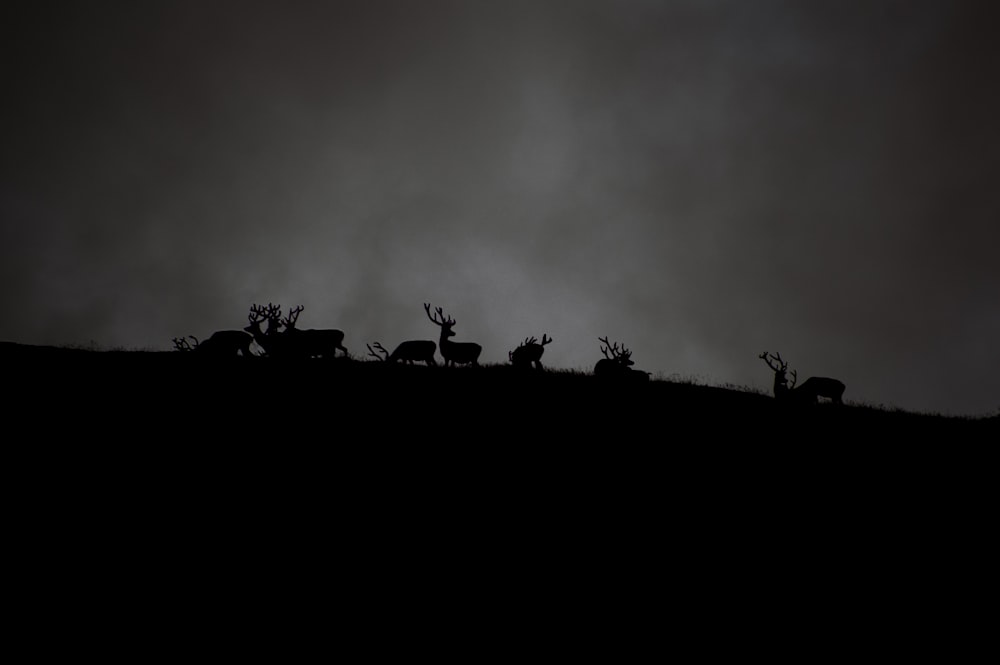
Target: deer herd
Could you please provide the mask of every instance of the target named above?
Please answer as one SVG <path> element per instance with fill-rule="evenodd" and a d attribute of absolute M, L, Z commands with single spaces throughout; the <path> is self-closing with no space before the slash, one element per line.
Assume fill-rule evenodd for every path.
<path fill-rule="evenodd" d="M 335 358 L 339 350 L 342 357 L 348 357 L 343 331 L 334 329 L 301 329 L 296 326 L 304 306 L 293 307 L 285 317 L 280 306 L 270 303 L 266 306 L 253 304 L 248 315 L 248 325 L 242 330 L 224 330 L 215 332 L 202 342 L 193 336 L 172 339 L 176 350 L 215 357 L 227 357 L 263 355 L 276 358 Z M 436 307 L 432 313 L 430 304 L 424 303 L 424 309 L 430 322 L 440 329 L 438 343 L 431 340 L 411 340 L 400 342 L 391 353 L 379 342 L 367 345 L 370 356 L 381 362 L 411 364 L 418 362 L 436 366 L 435 353 L 439 350 L 445 366 L 466 365 L 478 366 L 483 347 L 477 343 L 452 341 L 456 320 Z M 788 372 L 788 365 L 779 354 L 770 354 L 766 351 L 759 356 L 774 373 L 773 391 L 775 399 L 786 403 L 797 402 L 816 403 L 821 396 L 841 405 L 845 386 L 840 380 L 823 377 L 811 377 L 796 388 L 797 371 Z M 604 357 L 597 362 L 593 371 L 595 376 L 607 379 L 648 381 L 651 374 L 634 368 L 630 349 L 602 336 L 600 349 Z M 545 347 L 554 340 L 544 333 L 540 342 L 536 337 L 528 337 L 507 355 L 513 368 L 544 370 L 541 360 Z M 255 342 L 262 353 L 254 354 L 250 348 Z M 261 328 L 266 320 L 266 329 Z"/>

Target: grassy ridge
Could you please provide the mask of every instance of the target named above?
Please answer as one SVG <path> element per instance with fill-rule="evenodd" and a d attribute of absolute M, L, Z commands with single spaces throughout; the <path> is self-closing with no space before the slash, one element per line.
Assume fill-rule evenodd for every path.
<path fill-rule="evenodd" d="M 732 389 L 666 381 L 627 384 L 570 371 L 519 371 L 507 365 L 456 368 L 412 366 L 344 359 L 283 362 L 267 358 L 215 359 L 173 352 L 94 351 L 0 344 L 0 358 L 8 378 L 4 390 L 7 401 L 29 411 L 85 414 L 112 411 L 123 419 L 166 421 L 167 425 L 193 421 L 203 428 L 223 429 L 248 420 L 275 438 L 290 437 L 276 426 L 347 434 L 450 441 L 465 436 L 501 435 L 519 440 L 531 435 L 582 441 L 600 436 L 613 441 L 737 437 L 748 442 L 761 437 L 773 442 L 805 441 L 843 436 L 956 436 L 984 433 L 997 424 L 997 419 L 969 419 L 886 410 L 865 406 L 824 404 L 793 407 L 775 402 L 770 396 Z"/>
<path fill-rule="evenodd" d="M 95 614 L 93 598 L 177 599 L 185 617 L 205 610 L 205 625 L 219 626 L 219 602 L 191 602 L 211 593 L 243 610 L 271 618 L 276 607 L 300 627 L 317 618 L 316 597 L 374 617 L 388 605 L 412 617 L 428 614 L 426 599 L 444 597 L 466 614 L 473 596 L 490 604 L 509 602 L 519 618 L 541 599 L 538 625 L 551 629 L 553 597 L 574 610 L 600 617 L 601 631 L 617 616 L 633 630 L 644 621 L 662 621 L 651 605 L 670 604 L 706 632 L 701 643 L 716 641 L 719 607 L 739 615 L 739 625 L 760 616 L 773 632 L 776 615 L 761 599 L 789 608 L 780 631 L 818 623 L 806 600 L 843 611 L 831 625 L 862 619 L 884 631 L 886 604 L 866 601 L 874 593 L 913 608 L 966 606 L 937 591 L 929 576 L 944 570 L 945 588 L 978 589 L 995 557 L 983 544 L 994 485 L 985 441 L 993 441 L 997 420 L 970 420 L 889 412 L 858 406 L 784 409 L 767 395 L 671 382 L 624 386 L 569 372 L 524 373 L 505 366 L 452 369 L 338 361 L 279 363 L 264 359 L 213 361 L 190 354 L 46 349 L 0 345 L 3 405 L 9 426 L 4 448 L 9 507 L 6 533 L 18 562 L 9 567 L 30 581 L 29 602 L 72 608 L 74 625 Z M 147 626 L 150 614 L 128 599 L 120 604 Z"/>

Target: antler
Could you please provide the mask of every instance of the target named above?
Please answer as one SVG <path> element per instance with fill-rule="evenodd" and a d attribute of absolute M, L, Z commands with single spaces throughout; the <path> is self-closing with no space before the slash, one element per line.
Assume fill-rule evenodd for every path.
<path fill-rule="evenodd" d="M 277 331 L 282 322 L 281 306 L 269 303 L 267 307 L 266 313 L 268 321 L 268 325 L 267 334 L 271 334 Z"/>
<path fill-rule="evenodd" d="M 543 346 L 548 344 L 552 342 L 554 340 L 551 338 L 546 339 L 546 334 L 543 334 L 543 336 L 542 340 L 540 344 Z"/>
<path fill-rule="evenodd" d="M 176 337 L 172 339 L 175 346 L 175 351 L 191 351 L 195 349 L 199 346 L 199 340 L 194 336 L 189 336 L 194 342 L 193 346 L 188 342 L 187 338 L 181 337 Z"/>
<path fill-rule="evenodd" d="M 452 326 L 457 322 L 450 317 L 445 317 L 441 307 L 435 307 L 435 313 L 432 317 L 430 310 L 431 305 L 428 303 L 424 303 L 424 307 L 428 317 L 435 325 L 442 326 Z"/>
<path fill-rule="evenodd" d="M 617 360 L 620 356 L 617 342 L 613 345 L 608 341 L 607 336 L 603 338 L 598 338 L 603 344 L 601 350 L 605 357 L 612 360 Z M 608 355 L 610 351 L 611 355 Z"/>
<path fill-rule="evenodd" d="M 282 322 L 285 327 L 289 329 L 294 328 L 295 325 L 299 316 L 305 307 L 300 305 L 290 310 L 288 316 L 283 319 Z"/>
<path fill-rule="evenodd" d="M 383 361 L 387 360 L 390 354 L 379 342 L 375 342 L 374 345 L 375 349 L 373 349 L 371 345 L 365 345 L 367 346 L 371 356 Z M 376 353 L 376 349 L 380 352 L 385 355 L 380 355 Z"/>
<path fill-rule="evenodd" d="M 788 385 L 788 389 L 790 390 L 794 388 L 797 378 L 797 371 L 793 369 L 790 373 L 792 380 L 790 385 Z"/>
<path fill-rule="evenodd" d="M 248 319 L 251 324 L 258 323 L 268 317 L 268 312 L 264 307 L 256 304 L 253 304 L 250 309 L 250 313 L 248 315 Z"/>
<path fill-rule="evenodd" d="M 774 371 L 777 372 L 786 371 L 788 366 L 787 362 L 783 361 L 780 356 L 780 353 L 776 354 L 770 354 L 770 358 L 767 350 L 758 357 L 764 360 L 767 365 Z M 781 366 L 776 366 L 770 361 L 772 360 L 776 361 Z"/>

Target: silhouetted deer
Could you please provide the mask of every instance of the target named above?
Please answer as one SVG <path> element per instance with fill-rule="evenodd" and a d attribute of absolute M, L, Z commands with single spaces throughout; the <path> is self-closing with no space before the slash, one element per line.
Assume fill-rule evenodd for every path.
<path fill-rule="evenodd" d="M 632 369 L 634 363 L 631 359 L 632 352 L 623 345 L 620 350 L 617 342 L 612 345 L 606 337 L 597 339 L 602 342 L 601 351 L 605 357 L 597 362 L 594 371 L 595 376 L 643 381 L 649 381 L 649 373 Z"/>
<path fill-rule="evenodd" d="M 205 355 L 220 357 L 232 357 L 240 354 L 244 357 L 252 357 L 253 355 L 250 351 L 250 345 L 253 341 L 253 336 L 243 331 L 228 330 L 214 332 L 209 338 L 201 342 L 194 336 L 189 336 L 194 342 L 193 346 L 184 338 L 173 338 L 176 351 L 193 351 Z"/>
<path fill-rule="evenodd" d="M 846 387 L 844 383 L 835 379 L 823 377 L 811 377 L 796 389 L 797 371 L 791 370 L 792 382 L 789 386 L 787 375 L 788 363 L 781 358 L 779 354 L 770 354 L 766 351 L 759 356 L 775 373 L 773 388 L 775 399 L 803 401 L 811 403 L 817 402 L 819 397 L 830 398 L 835 404 L 843 404 L 842 397 Z"/>
<path fill-rule="evenodd" d="M 482 351 L 482 347 L 478 344 L 469 342 L 452 342 L 448 339 L 455 335 L 453 328 L 456 321 L 450 317 L 445 317 L 440 306 L 435 309 L 435 316 L 431 315 L 430 310 L 431 304 L 424 303 L 424 307 L 428 317 L 433 323 L 441 328 L 441 334 L 439 344 L 440 351 L 447 367 L 453 364 L 469 364 L 478 365 L 478 358 Z"/>
<path fill-rule="evenodd" d="M 542 365 L 540 359 L 544 351 L 544 346 L 552 342 L 544 333 L 541 343 L 534 337 L 526 338 L 522 344 L 512 351 L 508 352 L 509 360 L 513 366 L 519 368 L 531 368 L 533 364 L 537 370 L 545 370 Z"/>
<path fill-rule="evenodd" d="M 298 317 L 305 308 L 301 305 L 292 309 L 287 317 L 282 320 L 285 330 L 281 332 L 284 337 L 280 343 L 285 346 L 281 350 L 297 356 L 310 357 L 335 357 L 337 348 L 341 350 L 345 356 L 349 353 L 342 344 L 344 332 L 334 329 L 312 329 L 300 330 L 295 327 Z"/>
<path fill-rule="evenodd" d="M 281 313 L 280 305 L 269 304 L 266 308 L 257 304 L 253 304 L 248 315 L 249 325 L 243 329 L 252 335 L 255 342 L 270 356 L 276 356 L 280 355 L 283 339 L 278 333 L 278 326 L 280 325 Z M 266 319 L 269 323 L 267 333 L 261 330 L 261 323 Z"/>
<path fill-rule="evenodd" d="M 435 342 L 427 340 L 412 340 L 400 343 L 391 354 L 378 342 L 374 343 L 375 350 L 371 345 L 367 345 L 371 356 L 390 363 L 402 360 L 405 364 L 412 364 L 416 362 L 425 362 L 428 366 L 437 364 L 434 356 L 437 346 Z"/>

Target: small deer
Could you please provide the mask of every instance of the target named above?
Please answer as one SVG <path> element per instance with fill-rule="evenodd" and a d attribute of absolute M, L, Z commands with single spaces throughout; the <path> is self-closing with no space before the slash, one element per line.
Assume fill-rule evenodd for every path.
<path fill-rule="evenodd" d="M 534 337 L 526 338 L 522 344 L 512 351 L 508 353 L 510 363 L 517 368 L 530 368 L 533 366 L 539 370 L 545 370 L 542 365 L 540 359 L 544 351 L 544 346 L 552 342 L 552 338 L 548 338 L 544 333 L 541 343 Z"/>
<path fill-rule="evenodd" d="M 632 379 L 640 381 L 649 381 L 649 373 L 633 369 L 634 362 L 631 358 L 632 352 L 623 345 L 620 350 L 617 342 L 613 344 L 606 338 L 597 338 L 602 342 L 601 351 L 605 357 L 597 362 L 594 371 L 595 376 L 603 377 Z"/>
<path fill-rule="evenodd" d="M 427 340 L 411 340 L 400 343 L 391 354 L 378 342 L 374 343 L 374 349 L 368 344 L 369 355 L 383 361 L 392 363 L 397 361 L 401 361 L 408 365 L 417 362 L 425 362 L 428 366 L 437 364 L 434 356 L 437 346 L 435 342 Z"/>
<path fill-rule="evenodd" d="M 780 353 L 770 354 L 766 351 L 759 356 L 775 374 L 773 388 L 774 395 L 776 399 L 791 401 L 791 400 L 816 403 L 819 397 L 827 398 L 837 404 L 843 404 L 842 397 L 846 387 L 844 383 L 835 379 L 823 377 L 811 377 L 796 389 L 797 374 L 795 370 L 788 372 L 788 363 L 780 357 Z M 793 377 L 790 385 L 788 381 L 788 373 Z"/>
<path fill-rule="evenodd" d="M 284 336 L 281 343 L 286 346 L 288 352 L 297 356 L 308 357 L 335 357 L 337 349 L 341 350 L 346 357 L 349 351 L 343 346 L 344 332 L 334 329 L 312 329 L 300 330 L 295 327 L 298 317 L 305 308 L 301 305 L 292 309 L 287 317 L 280 321 L 285 328 L 280 334 Z"/>
<path fill-rule="evenodd" d="M 226 330 L 214 332 L 208 339 L 201 342 L 194 336 L 189 336 L 194 342 L 193 346 L 184 338 L 173 338 L 175 350 L 184 352 L 191 351 L 215 357 L 231 357 L 239 355 L 246 357 L 254 356 L 250 351 L 250 345 L 253 341 L 253 336 L 243 331 Z"/>
<path fill-rule="evenodd" d="M 455 364 L 469 364 L 478 365 L 478 359 L 482 351 L 481 345 L 469 342 L 452 342 L 449 338 L 454 336 L 453 327 L 457 321 L 444 315 L 441 307 L 435 308 L 435 313 L 432 317 L 430 310 L 432 305 L 425 303 L 424 307 L 428 317 L 433 323 L 441 328 L 439 346 L 441 354 L 445 361 L 445 367 Z"/>

